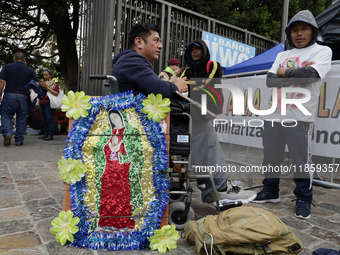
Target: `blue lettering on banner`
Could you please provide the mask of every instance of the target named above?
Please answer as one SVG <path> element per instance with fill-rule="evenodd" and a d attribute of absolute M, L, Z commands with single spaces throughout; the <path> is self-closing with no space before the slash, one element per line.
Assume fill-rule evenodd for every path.
<path fill-rule="evenodd" d="M 212 61 L 216 61 L 220 63 L 222 67 L 229 67 L 242 62 L 251 58 L 255 56 L 256 48 L 236 41 L 207 32 L 203 30 L 202 39 L 207 45 L 209 49 L 210 54 L 210 58 Z"/>

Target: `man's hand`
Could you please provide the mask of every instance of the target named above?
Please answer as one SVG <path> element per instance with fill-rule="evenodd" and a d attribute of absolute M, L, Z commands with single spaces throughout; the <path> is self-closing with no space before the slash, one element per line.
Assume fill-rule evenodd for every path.
<path fill-rule="evenodd" d="M 186 80 L 188 79 L 185 77 L 181 78 L 177 78 L 174 82 L 174 83 L 178 88 L 180 93 L 187 92 L 188 90 L 188 86 Z"/>
<path fill-rule="evenodd" d="M 181 74 L 181 69 L 179 68 L 175 70 L 174 73 L 175 76 L 179 76 L 180 72 Z"/>
<path fill-rule="evenodd" d="M 307 63 L 304 67 L 308 67 L 316 63 L 313 61 L 311 61 Z"/>
<path fill-rule="evenodd" d="M 285 68 L 280 66 L 277 71 L 277 75 L 282 76 L 280 77 L 284 77 L 285 72 L 286 70 Z M 308 67 L 316 63 L 313 61 L 311 61 L 309 62 L 302 67 Z"/>
<path fill-rule="evenodd" d="M 287 70 L 283 67 L 279 67 L 277 71 L 277 75 L 283 77 L 284 77 L 285 71 Z"/>

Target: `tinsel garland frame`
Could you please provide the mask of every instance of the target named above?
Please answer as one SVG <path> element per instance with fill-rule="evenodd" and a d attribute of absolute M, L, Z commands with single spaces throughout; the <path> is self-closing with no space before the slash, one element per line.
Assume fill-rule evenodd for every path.
<path fill-rule="evenodd" d="M 151 145 L 155 149 L 152 159 L 153 179 L 155 191 L 154 193 L 155 199 L 149 203 L 150 209 L 145 213 L 144 222 L 141 229 L 137 229 L 130 232 L 125 232 L 96 230 L 89 234 L 90 223 L 88 220 L 91 216 L 88 215 L 86 206 L 83 200 L 83 196 L 87 191 L 86 176 L 80 181 L 75 184 L 70 185 L 70 189 L 72 205 L 72 210 L 75 216 L 79 217 L 80 221 L 78 225 L 79 231 L 74 236 L 74 241 L 70 245 L 81 248 L 116 250 L 127 250 L 138 249 L 142 250 L 149 245 L 149 237 L 153 235 L 153 232 L 159 228 L 162 216 L 168 202 L 169 196 L 168 192 L 169 187 L 169 183 L 168 179 L 164 173 L 168 166 L 168 162 L 167 147 L 164 135 L 161 132 L 161 128 L 158 123 L 148 119 L 146 115 L 142 112 L 144 95 L 134 96 L 132 92 L 126 92 L 117 94 L 104 96 L 99 98 L 93 98 L 90 100 L 91 108 L 87 117 L 76 120 L 71 131 L 69 133 L 66 142 L 68 145 L 65 149 L 65 158 L 80 159 L 83 161 L 82 147 L 89 131 L 94 122 L 97 115 L 103 108 L 106 112 L 111 109 L 117 111 L 132 108 L 138 113 L 145 132 Z"/>

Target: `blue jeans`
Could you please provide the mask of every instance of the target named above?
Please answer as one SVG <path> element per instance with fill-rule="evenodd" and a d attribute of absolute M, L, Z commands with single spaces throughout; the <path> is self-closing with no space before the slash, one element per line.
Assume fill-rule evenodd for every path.
<path fill-rule="evenodd" d="M 54 117 L 55 109 L 53 109 L 50 107 L 50 103 L 48 101 L 48 103 L 40 105 L 40 110 L 43 123 L 43 128 L 46 136 L 47 135 L 54 135 Z"/>
<path fill-rule="evenodd" d="M 1 103 L 1 127 L 4 138 L 7 135 L 13 135 L 11 123 L 14 115 L 16 114 L 16 124 L 15 143 L 17 144 L 23 142 L 27 124 L 28 104 L 28 99 L 25 95 L 21 94 L 7 93 L 9 94 L 4 94 L 3 99 Z"/>

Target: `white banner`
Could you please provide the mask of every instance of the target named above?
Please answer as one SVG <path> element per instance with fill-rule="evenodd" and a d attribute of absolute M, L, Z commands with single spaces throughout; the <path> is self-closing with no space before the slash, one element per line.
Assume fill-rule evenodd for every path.
<path fill-rule="evenodd" d="M 259 148 L 263 148 L 262 144 L 263 120 L 269 116 L 257 116 L 251 113 L 248 106 L 247 99 L 250 96 L 252 100 L 254 109 L 265 110 L 270 108 L 269 101 L 271 94 L 271 89 L 266 87 L 266 82 L 265 75 L 243 78 L 222 79 L 222 84 L 228 84 L 235 85 L 243 91 L 244 99 L 244 115 L 233 115 L 233 104 L 238 103 L 233 101 L 232 95 L 228 89 L 223 89 L 224 98 L 223 113 L 217 116 L 215 124 L 215 129 L 220 141 L 230 143 Z M 321 87 L 316 120 L 317 123 L 314 129 L 313 144 L 313 155 L 340 158 L 340 121 L 339 117 L 340 113 L 340 65 L 332 65 L 331 69 Z M 250 80 L 252 93 L 250 94 L 249 83 Z"/>

